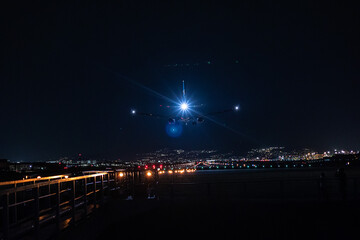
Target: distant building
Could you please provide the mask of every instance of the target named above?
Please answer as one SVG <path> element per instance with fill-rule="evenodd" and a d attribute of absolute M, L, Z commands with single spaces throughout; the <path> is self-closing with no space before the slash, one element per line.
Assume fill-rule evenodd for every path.
<path fill-rule="evenodd" d="M 9 161 L 6 159 L 0 159 L 0 171 L 8 171 L 9 169 Z"/>

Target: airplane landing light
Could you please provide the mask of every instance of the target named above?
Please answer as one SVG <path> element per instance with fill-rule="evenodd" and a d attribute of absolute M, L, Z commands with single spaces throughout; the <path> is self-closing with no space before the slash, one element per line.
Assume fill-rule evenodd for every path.
<path fill-rule="evenodd" d="M 184 104 L 183 102 L 180 106 L 180 108 L 184 111 L 188 109 L 188 104 L 184 102 Z"/>

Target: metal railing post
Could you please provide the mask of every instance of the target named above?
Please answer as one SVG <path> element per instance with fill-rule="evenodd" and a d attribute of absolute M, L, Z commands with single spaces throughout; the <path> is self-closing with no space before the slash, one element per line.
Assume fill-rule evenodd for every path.
<path fill-rule="evenodd" d="M 101 196 L 100 202 L 102 206 L 104 199 L 104 178 L 103 180 L 104 176 L 105 175 L 101 175 L 101 193 L 100 198 Z"/>
<path fill-rule="evenodd" d="M 5 193 L 3 197 L 3 232 L 4 238 L 5 240 L 9 239 L 9 193 Z"/>
<path fill-rule="evenodd" d="M 51 182 L 49 178 L 48 185 L 48 193 L 50 196 L 51 192 Z M 49 208 L 51 208 L 51 196 L 50 198 L 49 196 L 48 201 Z"/>
<path fill-rule="evenodd" d="M 38 239 L 39 239 L 39 233 L 40 229 L 39 216 L 40 209 L 39 196 L 39 184 L 36 184 L 38 185 L 34 188 L 35 192 L 35 209 L 34 222 L 35 238 Z"/>
<path fill-rule="evenodd" d="M 14 192 L 14 204 L 15 202 L 14 211 L 14 222 L 16 225 L 17 221 L 17 214 L 18 216 L 17 211 L 17 191 Z M 14 187 L 16 191 L 17 185 L 17 183 L 15 183 L 14 186 Z"/>
<path fill-rule="evenodd" d="M 87 178 L 84 178 L 84 200 L 83 198 L 84 202 L 84 206 L 85 216 L 86 218 L 88 214 L 87 207 Z"/>
<path fill-rule="evenodd" d="M 56 227 L 57 231 L 60 231 L 60 226 L 61 220 L 60 211 L 61 195 L 60 197 L 61 187 L 61 183 L 60 180 L 57 184 L 56 195 Z"/>
<path fill-rule="evenodd" d="M 72 199 L 71 203 L 72 211 L 72 224 L 75 225 L 76 221 L 75 217 L 76 213 L 76 207 L 75 203 L 76 193 L 76 180 L 73 180 L 72 183 Z"/>
<path fill-rule="evenodd" d="M 94 211 L 96 208 L 97 203 L 96 194 L 96 177 L 95 175 L 93 179 L 94 185 L 93 193 L 94 195 Z"/>

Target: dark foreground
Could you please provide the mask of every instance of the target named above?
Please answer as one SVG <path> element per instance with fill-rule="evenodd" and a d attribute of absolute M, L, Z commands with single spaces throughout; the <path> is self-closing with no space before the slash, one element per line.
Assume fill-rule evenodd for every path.
<path fill-rule="evenodd" d="M 157 201 L 137 201 L 119 202 L 113 201 L 87 222 L 67 231 L 63 232 L 60 239 L 107 239 L 125 237 L 129 239 L 141 239 L 153 237 L 163 239 L 173 238 L 173 236 L 186 238 L 191 237 L 230 239 L 236 238 L 255 239 L 359 239 L 358 225 L 360 213 L 358 203 L 352 202 L 343 203 L 339 202 L 325 203 L 318 203 L 308 202 L 304 203 L 292 202 L 283 203 L 263 202 L 201 202 L 183 201 L 179 202 Z"/>
<path fill-rule="evenodd" d="M 167 239 L 175 236 L 183 238 L 193 237 L 195 233 L 203 238 L 231 239 L 235 238 L 252 239 L 359 239 L 358 225 L 360 213 L 358 203 L 354 202 L 330 202 L 326 203 L 316 202 L 288 202 L 284 203 L 272 202 L 253 202 L 227 201 L 203 202 L 183 201 L 179 202 L 165 201 L 147 201 L 133 201 L 121 202 L 113 201 L 85 223 L 79 225 L 62 233 L 61 239 L 107 239 L 125 237 L 129 239 L 142 239 L 155 237 L 157 239 Z"/>
<path fill-rule="evenodd" d="M 164 191 L 163 196 L 158 199 L 152 199 L 136 198 L 130 201 L 124 200 L 119 196 L 109 199 L 108 203 L 87 220 L 62 232 L 58 238 L 63 239 L 104 239 L 119 238 L 136 239 L 153 238 L 157 239 L 182 238 L 193 238 L 197 237 L 215 239 L 353 239 L 359 239 L 359 233 L 358 229 L 360 212 L 359 201 L 356 195 L 350 193 L 356 193 L 356 185 L 352 185 L 348 190 L 349 194 L 343 199 L 341 194 L 334 194 L 327 199 L 322 196 L 316 197 L 319 193 L 316 180 L 306 185 L 314 187 L 304 197 L 288 198 L 282 193 L 277 197 L 266 198 L 266 195 L 257 194 L 255 198 L 243 197 L 250 194 L 248 190 L 245 195 L 239 194 L 232 196 L 231 192 L 238 192 L 238 184 L 231 184 L 224 195 L 223 186 L 212 187 L 210 196 L 207 184 L 198 185 L 198 193 L 202 191 L 203 195 L 194 194 L 197 189 L 182 187 L 174 192 L 178 193 L 171 198 L 166 196 L 170 191 Z M 240 178 L 244 172 L 234 172 L 230 175 L 219 172 L 212 174 L 199 175 L 201 181 L 209 180 L 214 181 L 228 180 L 226 176 Z M 308 181 L 309 175 L 317 176 L 317 171 L 286 173 L 286 177 L 280 177 L 285 181 L 293 176 L 300 177 L 305 175 Z M 198 177 L 194 174 L 190 178 L 186 177 L 175 179 L 175 183 L 188 183 L 188 180 L 195 181 Z M 334 193 L 336 193 L 338 186 L 335 178 L 331 177 L 332 185 L 328 184 L 329 189 Z M 265 173 L 255 172 L 245 179 L 253 178 L 261 179 Z M 294 191 L 293 186 L 299 185 L 298 180 L 295 185 L 291 184 L 284 193 Z M 259 189 L 262 193 L 264 189 L 255 187 L 250 193 Z M 281 176 L 285 174 L 270 173 Z M 356 171 L 349 174 L 356 175 Z M 255 186 L 262 186 L 261 182 Z M 310 194 L 312 191 L 315 195 Z"/>

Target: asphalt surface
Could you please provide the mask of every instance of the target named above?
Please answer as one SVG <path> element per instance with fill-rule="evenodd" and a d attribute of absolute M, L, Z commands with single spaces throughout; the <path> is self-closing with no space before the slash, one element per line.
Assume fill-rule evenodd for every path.
<path fill-rule="evenodd" d="M 169 181 L 162 181 L 167 187 L 157 189 L 158 193 L 155 199 L 146 199 L 144 194 L 128 201 L 119 196 L 109 199 L 107 203 L 87 220 L 65 230 L 59 235 L 59 239 L 108 239 L 113 238 L 142 239 L 146 238 L 163 239 L 175 238 L 180 239 L 196 238 L 207 239 L 323 239 L 359 239 L 358 231 L 360 211 L 359 202 L 354 186 L 349 187 L 348 194 L 344 200 L 338 189 L 339 185 L 332 169 L 324 172 L 328 177 L 328 188 L 332 188 L 331 197 L 327 198 L 319 196 L 317 176 L 321 171 L 314 170 L 305 172 L 297 171 L 280 173 L 272 172 L 230 172 L 200 173 L 179 177 L 173 182 L 182 186 L 174 190 L 175 194 L 169 197 Z M 297 189 L 288 184 L 288 188 L 283 188 L 284 193 L 276 194 L 260 194 L 272 184 L 266 185 L 269 179 L 277 183 L 284 180 L 286 185 L 289 181 L 296 179 L 296 183 L 301 189 L 311 185 L 313 194 L 294 196 L 290 192 L 297 192 Z M 225 182 L 236 182 L 241 181 L 250 182 L 256 179 L 261 181 L 250 191 L 242 192 L 236 184 L 229 185 Z M 189 188 L 194 182 L 199 183 L 205 183 L 212 182 L 211 192 L 209 193 L 207 184 L 198 184 Z M 348 173 L 349 178 L 356 176 L 356 171 Z M 275 191 L 282 188 L 271 188 Z M 243 197 L 250 194 L 252 197 Z M 301 184 L 300 178 L 305 184 Z M 167 180 L 174 181 L 169 177 Z"/>

